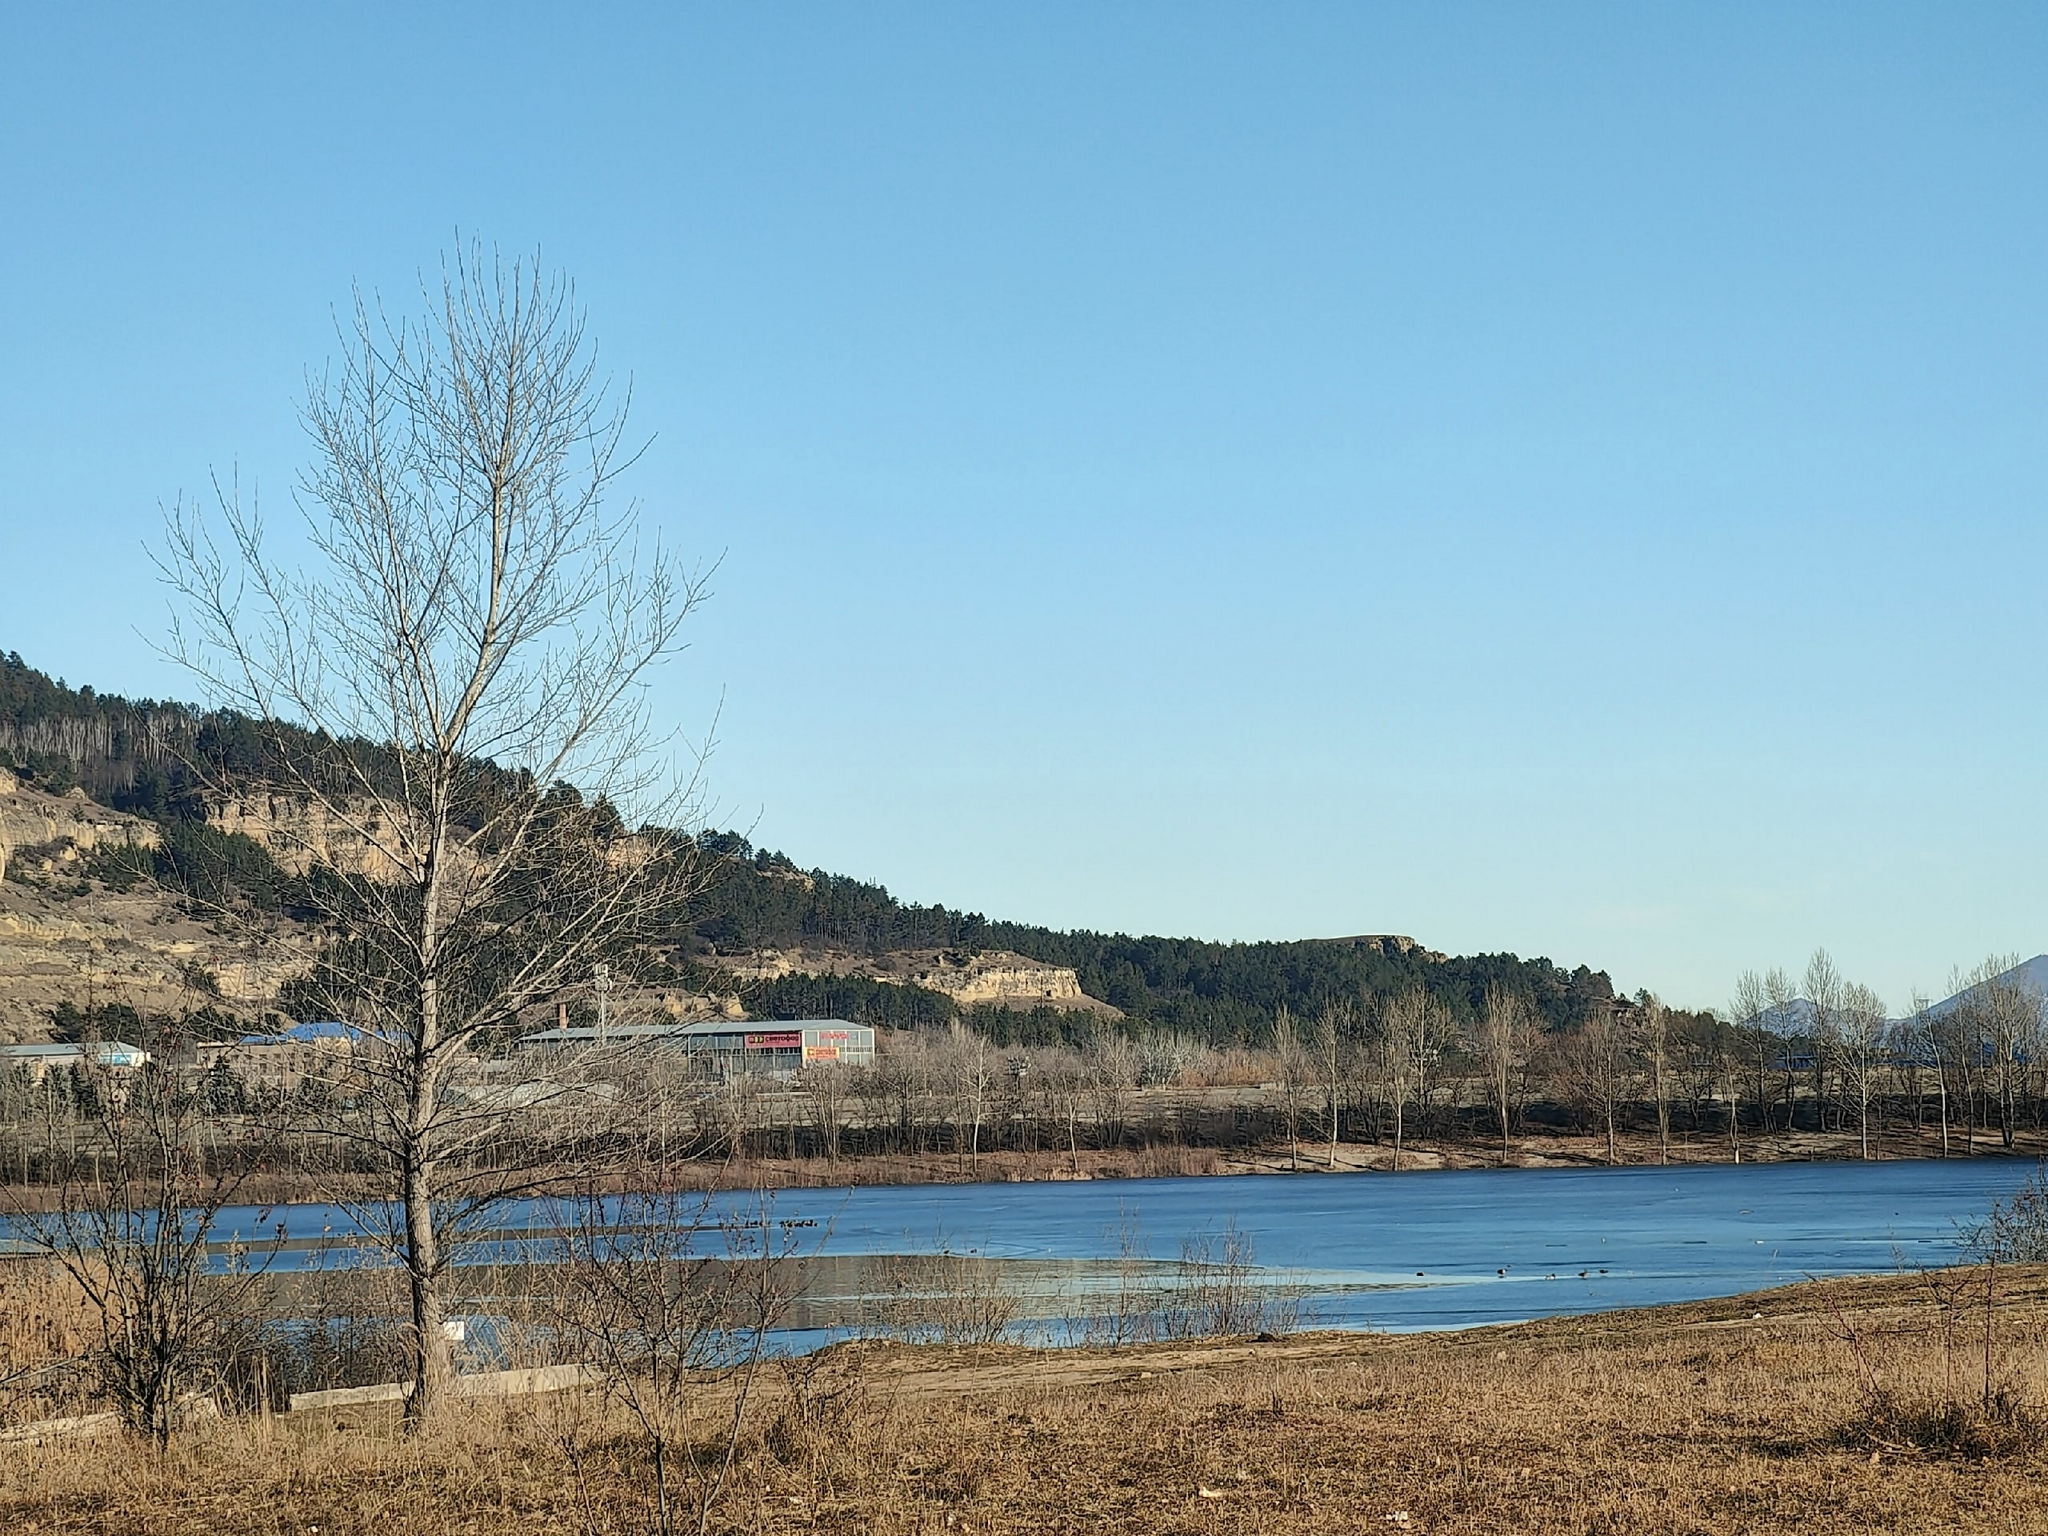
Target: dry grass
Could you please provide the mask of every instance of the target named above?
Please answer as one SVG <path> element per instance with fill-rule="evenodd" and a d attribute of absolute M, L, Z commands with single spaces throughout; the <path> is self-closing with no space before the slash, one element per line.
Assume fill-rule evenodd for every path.
<path fill-rule="evenodd" d="M 713 1526 L 745 1531 L 1481 1532 L 2048 1531 L 2048 1451 L 2030 1430 L 1978 1455 L 1916 1447 L 1877 1435 L 1862 1414 L 1858 1360 L 1841 1335 L 1847 1319 L 1894 1394 L 1923 1401 L 1941 1389 L 1945 1362 L 1938 1311 L 1923 1281 L 1889 1279 L 1794 1288 L 1762 1297 L 1462 1334 L 1393 1338 L 1317 1334 L 1282 1341 L 1045 1353 L 850 1345 L 776 1375 L 743 1447 L 735 1485 Z M 161 1461 L 120 1442 L 0 1450 L 0 1530 L 45 1532 L 376 1532 L 405 1536 L 514 1530 L 644 1531 L 646 1469 L 632 1439 L 596 1398 L 567 1397 L 475 1406 L 413 1441 L 381 1410 L 227 1423 L 179 1441 Z M 2036 1269 L 2000 1279 L 1995 1368 L 2013 1401 L 2048 1402 L 2048 1346 L 2040 1326 L 2048 1276 Z"/>

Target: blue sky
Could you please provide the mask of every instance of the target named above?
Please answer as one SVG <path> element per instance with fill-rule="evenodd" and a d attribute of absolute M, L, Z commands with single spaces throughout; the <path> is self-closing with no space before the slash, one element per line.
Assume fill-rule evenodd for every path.
<path fill-rule="evenodd" d="M 728 819 L 806 863 L 883 880 L 901 895 L 1047 923 L 1244 938 L 1405 931 L 1438 948 L 1546 954 L 1697 1005 L 1723 1000 L 1741 968 L 1797 964 L 1820 942 L 1896 1004 L 1987 952 L 2048 950 L 2041 627 L 2048 366 L 2048 11 L 2028 6 L 1126 6 L 701 7 L 10 8 L 0 28 L 0 644 L 69 679 L 136 694 L 190 691 L 148 648 L 165 611 L 145 551 L 166 501 L 235 466 L 277 507 L 307 452 L 293 408 L 353 281 L 403 304 L 460 230 L 566 267 L 653 443 L 630 487 L 668 540 L 725 562 L 691 650 L 659 683 L 663 715 L 693 730 L 725 699 L 713 782 Z"/>

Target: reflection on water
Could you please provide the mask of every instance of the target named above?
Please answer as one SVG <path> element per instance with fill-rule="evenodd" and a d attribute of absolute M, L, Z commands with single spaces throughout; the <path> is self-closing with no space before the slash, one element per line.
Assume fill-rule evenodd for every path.
<path fill-rule="evenodd" d="M 808 1336 L 854 1327 L 877 1291 L 877 1264 L 888 1255 L 970 1254 L 998 1261 L 1022 1300 L 1019 1319 L 1067 1317 L 1127 1278 L 1134 1263 L 1169 1272 L 1188 1238 L 1235 1228 L 1250 1241 L 1264 1283 L 1300 1291 L 1308 1323 L 1329 1328 L 1450 1328 L 1734 1294 L 1815 1276 L 1887 1272 L 1901 1264 L 1946 1264 L 1959 1255 L 1958 1230 L 2023 1181 L 2031 1164 L 1982 1157 L 1937 1161 L 1273 1176 L 779 1191 L 772 1200 L 776 1220 L 817 1224 L 793 1229 L 812 1277 L 796 1325 Z M 343 1235 L 348 1225 L 332 1207 L 297 1207 L 282 1212 L 296 1238 Z M 509 1236 L 551 1219 L 541 1208 L 507 1210 L 498 1257 L 531 1256 L 532 1247 Z M 224 1216 L 224 1229 L 255 1218 L 254 1210 Z"/>

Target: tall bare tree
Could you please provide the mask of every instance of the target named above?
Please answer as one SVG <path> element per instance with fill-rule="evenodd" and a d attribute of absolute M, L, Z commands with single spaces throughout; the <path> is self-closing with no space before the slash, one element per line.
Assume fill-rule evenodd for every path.
<path fill-rule="evenodd" d="M 2014 974 L 2019 963 L 2018 956 L 1992 956 L 1951 983 L 1959 996 L 1954 1010 L 1982 1072 L 1986 1097 L 1996 1102 L 2002 1146 L 2009 1151 L 2014 1143 L 2017 1119 L 2017 1100 L 2028 1062 L 2040 1053 L 2043 1030 L 2042 999 Z"/>
<path fill-rule="evenodd" d="M 366 1030 L 366 1104 L 359 1128 L 390 1178 L 397 1214 L 389 1239 L 411 1285 L 414 1422 L 442 1398 L 452 1370 L 441 1299 L 452 1244 L 478 1203 L 451 1191 L 453 1174 L 498 1122 L 446 1092 L 476 1037 L 559 995 L 673 913 L 695 877 L 686 843 L 658 829 L 686 826 L 695 775 L 677 772 L 649 723 L 643 686 L 650 668 L 679 649 L 684 622 L 705 596 L 704 577 L 639 544 L 635 508 L 612 512 L 606 495 L 633 456 L 625 442 L 627 400 L 609 394 L 567 279 L 471 247 L 446 264 L 419 317 L 392 319 L 360 296 L 341 325 L 342 357 L 311 384 L 302 417 L 315 451 L 296 487 L 307 563 L 272 552 L 257 504 L 217 483 L 214 513 L 174 508 L 161 567 L 181 601 L 169 649 L 200 677 L 214 704 L 254 724 L 265 746 L 252 783 L 214 781 L 215 796 L 268 792 L 304 809 L 282 834 L 334 941 L 315 983 L 323 1007 Z"/>
<path fill-rule="evenodd" d="M 1329 1135 L 1327 1165 L 1332 1170 L 1336 1168 L 1344 1076 L 1357 1031 L 1357 1008 L 1348 1000 L 1337 1000 L 1325 1004 L 1319 1012 L 1313 1032 L 1313 1040 L 1317 1071 L 1325 1099 Z"/>
<path fill-rule="evenodd" d="M 1870 1106 L 1888 1061 L 1889 1029 L 1884 1002 L 1873 990 L 1857 982 L 1842 987 L 1835 1034 L 1838 1074 L 1845 1102 L 1853 1102 L 1857 1112 L 1861 1158 L 1868 1160 L 1872 1157 Z"/>
<path fill-rule="evenodd" d="M 1764 979 L 1754 970 L 1743 972 L 1728 1006 L 1729 1021 L 1744 1058 L 1745 1074 L 1753 1070 L 1760 1134 L 1770 1130 L 1769 1070 L 1773 1057 L 1773 1039 L 1766 1016 L 1771 1006 Z M 1731 1127 L 1740 1118 L 1739 1094 L 1731 1092 Z M 1731 1129 L 1731 1136 L 1739 1158 L 1739 1131 Z"/>
<path fill-rule="evenodd" d="M 1398 1172 L 1403 1154 L 1406 1106 L 1421 1095 L 1429 1067 L 1449 1037 L 1449 1020 L 1442 1004 L 1418 988 L 1391 999 L 1383 1009 L 1375 1042 L 1376 1065 L 1382 1088 L 1392 1112 L 1394 1135 L 1394 1167 Z"/>
<path fill-rule="evenodd" d="M 1298 1170 L 1300 1163 L 1299 1124 L 1305 1101 L 1316 1077 L 1316 1062 L 1300 1026 L 1289 1009 L 1282 1005 L 1276 1013 L 1273 1030 L 1272 1049 L 1279 1093 L 1290 1146 L 1290 1167 Z"/>
<path fill-rule="evenodd" d="M 1798 991 L 1782 969 L 1774 967 L 1765 976 L 1763 982 L 1766 1006 L 1763 1018 L 1765 1029 L 1759 1043 L 1777 1065 L 1783 1080 L 1783 1091 L 1786 1107 L 1785 1132 L 1790 1135 L 1796 1128 L 1797 1110 L 1797 1086 L 1794 1058 L 1788 1038 L 1798 1021 Z"/>
<path fill-rule="evenodd" d="M 1804 993 L 1810 1008 L 1811 1069 L 1817 1129 L 1826 1131 L 1830 1073 L 1837 1067 L 1841 1048 L 1841 1026 L 1846 982 L 1825 948 L 1816 948 L 1809 960 L 1804 976 Z"/>
<path fill-rule="evenodd" d="M 1646 992 L 1639 994 L 1638 1007 L 1632 1016 L 1637 1044 L 1648 1075 L 1658 1128 L 1660 1163 L 1668 1164 L 1671 1114 L 1671 1024 L 1669 1011 L 1656 995 Z"/>
<path fill-rule="evenodd" d="M 959 1107 L 955 1117 L 955 1155 L 965 1153 L 978 1170 L 983 1128 L 988 1118 L 991 1098 L 997 1087 L 1001 1067 L 994 1046 L 988 1037 L 956 1021 L 950 1026 L 946 1070 L 952 1095 Z"/>
<path fill-rule="evenodd" d="M 1512 1123 L 1526 1095 L 1526 1080 L 1530 1063 L 1541 1041 L 1533 1010 L 1521 994 L 1490 983 L 1486 993 L 1484 1009 L 1475 1032 L 1475 1054 L 1484 1072 L 1486 1096 L 1501 1135 L 1501 1164 L 1505 1167 L 1512 1153 Z"/>
<path fill-rule="evenodd" d="M 1618 1118 L 1620 1106 L 1628 1096 L 1634 1064 L 1631 1048 L 1631 1030 L 1618 1006 L 1595 1008 L 1571 1035 L 1561 1041 L 1568 1089 L 1583 1108 L 1598 1117 L 1604 1127 L 1609 1165 L 1618 1163 Z"/>

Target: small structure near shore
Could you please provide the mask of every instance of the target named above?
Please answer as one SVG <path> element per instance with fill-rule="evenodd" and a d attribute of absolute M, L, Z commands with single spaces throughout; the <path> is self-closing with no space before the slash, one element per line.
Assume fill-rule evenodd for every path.
<path fill-rule="evenodd" d="M 687 1024 L 616 1025 L 605 1028 L 559 1026 L 522 1037 L 517 1043 L 521 1052 L 610 1047 L 678 1051 L 699 1059 L 723 1075 L 759 1074 L 790 1076 L 803 1066 L 828 1063 L 852 1066 L 871 1066 L 875 1052 L 874 1028 L 836 1019 L 815 1019 L 738 1023 L 715 1021 Z"/>

